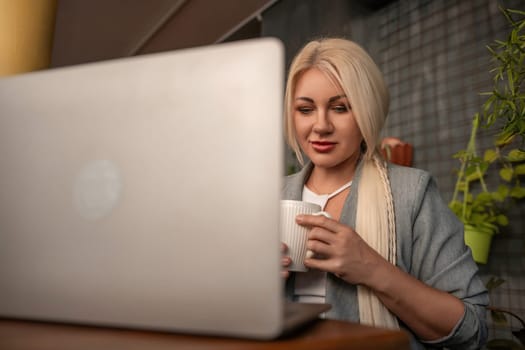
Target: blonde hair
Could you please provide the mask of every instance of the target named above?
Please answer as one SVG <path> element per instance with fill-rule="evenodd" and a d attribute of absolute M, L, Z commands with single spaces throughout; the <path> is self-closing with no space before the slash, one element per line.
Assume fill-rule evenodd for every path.
<path fill-rule="evenodd" d="M 389 109 L 389 93 L 380 71 L 370 56 L 357 44 L 349 40 L 336 38 L 328 38 L 309 42 L 296 56 L 289 69 L 285 95 L 285 131 L 287 142 L 294 151 L 300 163 L 304 166 L 304 161 L 296 135 L 293 114 L 293 101 L 296 84 L 302 73 L 312 68 L 316 68 L 325 73 L 330 80 L 342 89 L 350 102 L 355 119 L 363 137 L 364 146 L 361 154 L 362 170 L 358 188 L 358 198 L 356 218 L 356 232 L 374 249 L 392 264 L 396 265 L 396 237 L 393 201 L 385 162 L 379 153 L 380 135 Z M 369 288 L 358 285 L 358 295 L 360 318 L 362 323 L 391 328 L 399 328 L 396 317 L 386 308 Z"/>

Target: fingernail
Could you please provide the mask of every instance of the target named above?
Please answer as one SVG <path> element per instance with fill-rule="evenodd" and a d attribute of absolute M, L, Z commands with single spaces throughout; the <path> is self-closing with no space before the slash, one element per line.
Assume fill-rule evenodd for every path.
<path fill-rule="evenodd" d="M 300 215 L 297 215 L 296 218 L 296 222 L 298 223 L 302 223 L 304 221 L 304 217 L 301 213 Z"/>

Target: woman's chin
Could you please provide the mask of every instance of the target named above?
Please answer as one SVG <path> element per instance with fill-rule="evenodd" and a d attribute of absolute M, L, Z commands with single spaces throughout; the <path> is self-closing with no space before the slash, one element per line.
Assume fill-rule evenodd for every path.
<path fill-rule="evenodd" d="M 351 157 L 338 157 L 333 155 L 319 154 L 313 154 L 311 155 L 307 155 L 314 166 L 320 168 L 328 170 L 332 169 L 335 170 L 351 169 L 355 169 L 357 162 L 357 158 Z"/>

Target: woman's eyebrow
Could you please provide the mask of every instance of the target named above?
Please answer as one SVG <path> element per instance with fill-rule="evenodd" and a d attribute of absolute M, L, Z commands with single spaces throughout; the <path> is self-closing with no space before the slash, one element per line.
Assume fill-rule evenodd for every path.
<path fill-rule="evenodd" d="M 328 102 L 330 102 L 330 103 L 342 98 L 346 98 L 346 95 L 342 94 L 344 95 L 338 95 L 331 97 L 330 97 Z M 294 99 L 297 100 L 303 100 L 312 103 L 314 103 L 314 101 L 312 98 L 306 97 L 298 97 Z"/>
<path fill-rule="evenodd" d="M 294 99 L 297 100 L 302 100 L 312 103 L 314 103 L 314 100 L 308 97 L 298 97 Z"/>
<path fill-rule="evenodd" d="M 337 100 L 342 98 L 346 98 L 346 95 L 342 94 L 344 95 L 340 95 L 334 96 L 330 98 L 329 97 L 329 102 L 333 102 Z"/>

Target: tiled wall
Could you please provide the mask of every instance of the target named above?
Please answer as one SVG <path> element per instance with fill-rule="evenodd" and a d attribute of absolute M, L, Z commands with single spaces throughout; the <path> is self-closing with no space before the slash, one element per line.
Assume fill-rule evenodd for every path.
<path fill-rule="evenodd" d="M 348 1 L 282 0 L 263 17 L 263 35 L 279 36 L 286 44 L 288 60 L 305 41 L 323 35 L 340 35 L 348 37 L 364 46 L 372 55 L 384 73 L 391 92 L 391 107 L 385 135 L 400 137 L 414 146 L 414 166 L 428 170 L 435 176 L 445 201 L 450 201 L 455 181 L 454 170 L 460 165 L 451 156 L 466 145 L 472 117 L 484 101 L 479 92 L 491 90 L 490 59 L 486 46 L 496 39 L 505 39 L 507 31 L 506 21 L 497 6 L 525 10 L 525 0 L 402 0 L 392 1 L 377 10 L 366 6 L 366 1 Z M 480 267 L 484 281 L 493 276 L 504 278 L 507 282 L 492 292 L 491 303 L 496 306 L 507 308 L 525 318 L 525 205 L 523 200 L 511 215 L 511 227 L 495 238 L 488 264 Z M 499 329 L 491 324 L 491 336 L 511 337 L 509 329 Z M 482 133 L 479 144 L 488 145 L 491 136 Z"/>
<path fill-rule="evenodd" d="M 485 98 L 478 93 L 492 90 L 492 84 L 490 55 L 485 46 L 497 39 L 505 39 L 509 28 L 497 5 L 525 10 L 525 1 L 464 0 L 422 1 L 395 1 L 372 15 L 368 23 L 378 23 L 377 42 L 373 47 L 375 58 L 385 74 L 391 93 L 391 108 L 385 134 L 397 136 L 414 145 L 414 166 L 428 170 L 436 177 L 444 199 L 448 202 L 452 195 L 455 180 L 453 169 L 459 168 L 459 163 L 450 156 L 459 150 L 465 148 L 470 129 L 472 117 L 479 109 Z M 510 227 L 494 238 L 489 264 L 480 268 L 485 281 L 492 276 L 502 277 L 507 281 L 491 293 L 491 303 L 496 306 L 507 308 L 525 318 L 525 201 L 512 212 Z M 499 337 L 512 337 L 507 329 L 501 329 L 491 325 L 491 332 Z M 482 130 L 479 140 L 481 145 L 490 144 L 492 136 Z"/>

